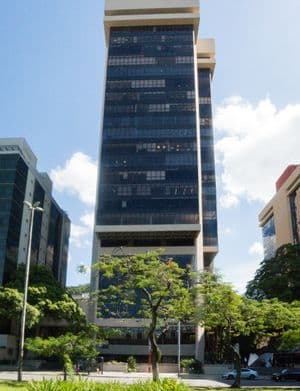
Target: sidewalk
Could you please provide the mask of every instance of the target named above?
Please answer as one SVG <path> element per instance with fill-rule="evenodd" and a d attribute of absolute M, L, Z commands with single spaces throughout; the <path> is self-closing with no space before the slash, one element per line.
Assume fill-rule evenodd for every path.
<path fill-rule="evenodd" d="M 85 372 L 79 374 L 82 378 L 98 382 L 117 382 L 130 384 L 143 381 L 152 380 L 152 373 L 140 373 L 110 372 L 106 371 L 103 375 L 96 372 L 91 372 L 89 376 Z M 220 379 L 205 378 L 203 375 L 200 377 L 185 379 L 179 379 L 190 386 L 207 387 L 228 387 L 228 384 L 225 383 Z M 46 371 L 23 371 L 23 381 L 29 381 L 34 380 L 39 381 L 45 379 L 63 378 L 63 373 L 58 371 L 54 372 Z M 17 380 L 17 371 L 0 371 L 0 380 L 6 380 L 10 381 Z M 162 373 L 159 378 L 173 378 L 177 379 L 178 377 L 177 373 Z M 79 376 L 74 375 L 76 379 Z"/>

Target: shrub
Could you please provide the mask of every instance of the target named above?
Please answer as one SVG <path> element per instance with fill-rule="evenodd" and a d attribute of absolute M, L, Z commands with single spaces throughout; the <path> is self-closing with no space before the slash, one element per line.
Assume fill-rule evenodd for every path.
<path fill-rule="evenodd" d="M 198 374 L 203 373 L 202 362 L 198 360 L 194 359 L 192 363 L 191 362 L 189 369 L 191 374 L 192 373 Z"/>
<path fill-rule="evenodd" d="M 131 357 L 128 357 L 127 361 L 128 367 L 128 372 L 135 372 L 137 369 L 137 365 L 136 360 L 133 356 L 129 356 Z"/>
<path fill-rule="evenodd" d="M 183 368 L 190 373 L 194 373 L 196 374 L 203 373 L 202 362 L 198 360 L 191 358 L 189 359 L 185 359 L 181 360 L 181 367 Z"/>
<path fill-rule="evenodd" d="M 191 364 L 195 361 L 194 360 L 193 358 L 190 358 L 186 359 L 182 359 L 180 363 L 181 364 L 181 368 L 183 369 L 187 372 L 191 371 L 190 370 L 190 368 Z"/>
<path fill-rule="evenodd" d="M 27 391 L 187 391 L 190 389 L 182 383 L 177 383 L 176 379 L 165 379 L 159 382 L 143 382 L 134 384 L 106 383 L 97 383 L 89 381 L 85 381 L 80 379 L 79 381 L 72 381 L 68 382 L 60 380 L 45 380 L 41 382 L 35 382 L 37 381 L 30 382 L 27 386 Z"/>

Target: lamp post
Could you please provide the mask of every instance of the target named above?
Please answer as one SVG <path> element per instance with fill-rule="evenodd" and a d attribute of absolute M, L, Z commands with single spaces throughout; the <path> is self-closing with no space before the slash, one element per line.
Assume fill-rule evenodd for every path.
<path fill-rule="evenodd" d="M 24 290 L 22 312 L 21 316 L 20 335 L 19 343 L 18 366 L 18 381 L 22 381 L 23 360 L 24 354 L 24 338 L 25 334 L 26 312 L 27 298 L 28 290 L 28 286 L 30 265 L 32 238 L 33 227 L 34 215 L 35 211 L 43 212 L 44 210 L 39 206 L 41 202 L 37 202 L 32 204 L 27 201 L 24 201 L 24 205 L 28 207 L 30 211 L 30 215 L 29 236 L 28 242 L 27 257 L 25 267 L 25 275 Z"/>
<path fill-rule="evenodd" d="M 182 322 L 178 321 L 178 334 L 177 332 L 178 340 L 178 377 L 180 377 L 181 371 L 181 323 Z"/>

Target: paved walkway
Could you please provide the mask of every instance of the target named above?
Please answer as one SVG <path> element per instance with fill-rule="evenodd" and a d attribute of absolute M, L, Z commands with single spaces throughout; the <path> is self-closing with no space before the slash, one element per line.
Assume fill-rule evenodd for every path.
<path fill-rule="evenodd" d="M 117 382 L 128 383 L 128 384 L 152 379 L 152 373 L 134 373 L 112 372 L 106 372 L 102 375 L 92 371 L 88 377 L 86 373 L 82 373 L 82 377 L 98 382 Z M 46 371 L 23 371 L 23 381 L 38 380 L 59 378 L 63 378 L 62 372 Z M 229 384 L 223 382 L 212 379 L 202 378 L 192 378 L 188 379 L 182 379 L 185 383 L 193 386 L 212 387 L 225 387 Z M 17 371 L 0 371 L 0 380 L 17 380 Z M 174 373 L 161 373 L 160 376 L 162 378 L 178 378 L 178 375 Z"/>
<path fill-rule="evenodd" d="M 98 382 L 118 382 L 131 384 L 137 382 L 144 381 L 152 379 L 152 375 L 148 373 L 135 373 L 113 372 L 106 372 L 102 375 L 92 371 L 88 377 L 86 373 L 82 373 L 82 377 Z M 230 386 L 231 382 L 222 380 L 220 376 L 196 375 L 186 375 L 181 380 L 186 384 L 196 387 L 209 387 L 213 388 L 226 387 Z M 272 388 L 285 386 L 286 387 L 293 387 L 293 389 L 299 388 L 299 382 L 290 382 L 278 383 L 271 381 L 270 377 L 261 377 L 255 381 L 245 380 L 242 381 L 242 385 L 249 387 L 272 387 Z M 62 372 L 46 371 L 23 371 L 23 381 L 50 379 L 59 378 L 63 378 Z M 17 380 L 17 371 L 0 371 L 0 380 Z M 173 373 L 160 373 L 161 378 L 178 378 L 177 374 Z"/>

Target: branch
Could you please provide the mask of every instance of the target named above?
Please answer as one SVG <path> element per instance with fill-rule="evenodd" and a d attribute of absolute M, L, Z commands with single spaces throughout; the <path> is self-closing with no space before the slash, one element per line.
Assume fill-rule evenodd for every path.
<path fill-rule="evenodd" d="M 146 294 L 146 298 L 149 303 L 151 307 L 153 307 L 153 303 L 151 295 L 149 291 L 145 288 L 141 288 L 144 293 Z"/>
<path fill-rule="evenodd" d="M 159 306 L 160 306 L 162 301 L 164 297 L 164 295 L 161 295 L 158 301 L 154 307 L 153 305 L 153 309 L 156 311 L 158 310 Z M 166 292 L 168 292 L 171 286 L 171 281 L 169 280 L 167 284 Z"/>

